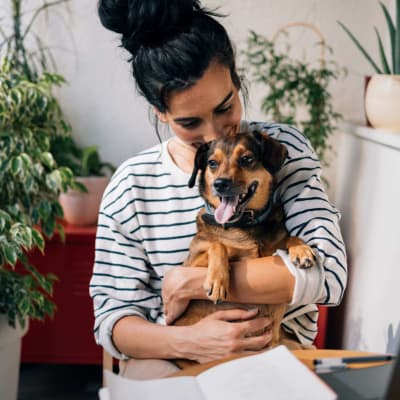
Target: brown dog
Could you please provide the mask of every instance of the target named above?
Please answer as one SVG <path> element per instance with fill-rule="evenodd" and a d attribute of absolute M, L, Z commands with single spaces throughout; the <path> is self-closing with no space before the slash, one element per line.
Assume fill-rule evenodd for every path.
<path fill-rule="evenodd" d="M 189 255 L 183 266 L 208 268 L 204 287 L 211 301 L 201 300 L 192 300 L 184 314 L 173 324 L 178 325 L 192 325 L 207 315 L 223 308 L 254 308 L 254 305 L 222 303 L 228 296 L 231 263 L 247 258 L 255 258 L 272 255 L 277 249 L 287 249 L 293 263 L 300 268 L 310 268 L 315 262 L 313 250 L 297 237 L 289 237 L 285 228 L 283 211 L 281 205 L 273 203 L 272 197 L 275 181 L 274 176 L 280 169 L 287 156 L 287 149 L 278 141 L 255 131 L 250 133 L 237 133 L 202 145 L 196 153 L 194 169 L 188 187 L 194 186 L 198 172 L 201 172 L 199 184 L 200 193 L 206 204 L 200 211 L 197 218 L 198 232 L 191 242 Z M 286 309 L 286 304 L 257 305 L 261 315 L 270 315 L 273 321 L 271 347 L 280 344 L 280 324 Z"/>

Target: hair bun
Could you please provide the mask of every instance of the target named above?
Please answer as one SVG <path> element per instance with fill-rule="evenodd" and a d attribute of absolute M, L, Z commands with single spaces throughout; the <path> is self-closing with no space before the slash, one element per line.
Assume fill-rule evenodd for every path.
<path fill-rule="evenodd" d="M 187 29 L 191 22 L 195 11 L 201 11 L 200 0 L 99 0 L 99 14 L 102 24 L 108 29 L 122 34 L 122 45 L 129 51 L 134 54 L 141 46 L 153 46 L 161 44 L 172 36 Z"/>

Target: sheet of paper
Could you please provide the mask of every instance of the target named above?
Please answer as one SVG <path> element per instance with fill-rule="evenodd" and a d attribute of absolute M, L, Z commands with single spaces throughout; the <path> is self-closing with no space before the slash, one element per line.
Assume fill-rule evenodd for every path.
<path fill-rule="evenodd" d="M 109 400 L 153 400 L 157 399 L 192 400 L 205 400 L 194 377 L 181 377 L 162 379 L 158 379 L 143 381 L 126 379 L 110 371 L 106 371 L 106 378 Z M 102 395 L 107 400 L 107 394 L 104 390 Z"/>
<path fill-rule="evenodd" d="M 272 350 L 259 354 L 235 360 L 217 366 L 200 374 L 197 379 L 202 390 L 207 400 L 220 400 L 226 398 L 230 400 L 258 400 L 262 399 L 287 400 L 308 400 L 312 399 L 325 400 L 333 400 L 337 398 L 335 393 L 329 388 L 311 371 L 305 366 L 284 346 L 280 346 Z"/>

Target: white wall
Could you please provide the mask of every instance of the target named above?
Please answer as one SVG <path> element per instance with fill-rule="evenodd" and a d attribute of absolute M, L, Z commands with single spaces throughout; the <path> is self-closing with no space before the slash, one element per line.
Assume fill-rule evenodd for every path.
<path fill-rule="evenodd" d="M 344 125 L 339 142 L 339 154 L 336 204 L 342 212 L 342 230 L 347 248 L 350 278 L 346 296 L 346 304 L 344 316 L 343 348 L 380 352 L 396 352 L 400 341 L 400 293 L 398 289 L 400 278 L 399 260 L 400 256 L 399 240 L 400 234 L 400 210 L 398 204 L 400 192 L 400 133 L 388 133 L 368 128 L 360 128 L 350 125 Z"/>
<path fill-rule="evenodd" d="M 130 75 L 130 68 L 126 60 L 128 56 L 123 50 L 118 48 L 118 36 L 100 26 L 96 12 L 96 0 L 72 0 L 67 13 L 58 8 L 58 12 L 50 14 L 49 20 L 48 39 L 56 46 L 68 49 L 56 52 L 59 71 L 69 82 L 69 86 L 63 88 L 59 94 L 63 109 L 74 130 L 74 135 L 81 144 L 98 144 L 104 158 L 118 164 L 134 153 L 155 143 L 157 139 L 148 118 L 148 108 L 145 102 L 136 95 L 133 81 Z M 320 29 L 334 52 L 334 57 L 339 64 L 348 68 L 349 76 L 331 86 L 336 109 L 348 119 L 363 119 L 363 106 L 362 99 L 364 75 L 372 72 L 371 68 L 337 24 L 336 19 L 345 22 L 372 53 L 377 54 L 373 25 L 377 25 L 386 35 L 384 20 L 378 0 L 205 0 L 203 4 L 212 7 L 220 5 L 220 10 L 229 15 L 223 22 L 232 36 L 238 48 L 243 48 L 248 31 L 252 29 L 259 33 L 271 35 L 280 27 L 289 22 L 298 20 L 311 22 Z M 311 34 L 296 28 L 292 35 L 298 35 L 294 48 L 305 46 L 310 50 L 317 39 Z M 250 86 L 251 102 L 248 117 L 264 118 L 259 110 L 259 102 L 262 92 Z M 393 0 L 384 0 L 385 4 L 393 7 Z M 40 0 L 27 0 L 32 3 Z"/>

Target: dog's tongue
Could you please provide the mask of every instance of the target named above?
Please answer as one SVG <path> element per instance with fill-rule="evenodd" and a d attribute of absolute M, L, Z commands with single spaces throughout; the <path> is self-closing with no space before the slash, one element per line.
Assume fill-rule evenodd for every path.
<path fill-rule="evenodd" d="M 236 206 L 238 202 L 239 197 L 237 196 L 233 196 L 235 197 L 222 197 L 220 205 L 217 207 L 214 213 L 215 220 L 220 224 L 223 224 L 229 221 L 232 216 L 234 215 Z"/>

